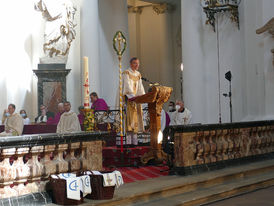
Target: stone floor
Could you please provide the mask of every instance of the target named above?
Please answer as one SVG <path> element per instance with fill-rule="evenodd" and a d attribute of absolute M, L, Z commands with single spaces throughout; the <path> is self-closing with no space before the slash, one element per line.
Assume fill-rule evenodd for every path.
<path fill-rule="evenodd" d="M 227 199 L 213 203 L 205 205 L 208 206 L 274 206 L 274 186 L 268 188 L 259 190 L 242 195 Z"/>

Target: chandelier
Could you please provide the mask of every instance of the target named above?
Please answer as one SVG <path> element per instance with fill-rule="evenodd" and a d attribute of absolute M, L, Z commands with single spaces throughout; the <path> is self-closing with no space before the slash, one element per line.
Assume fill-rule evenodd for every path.
<path fill-rule="evenodd" d="M 239 16 L 238 7 L 241 1 L 242 0 L 201 0 L 201 4 L 205 13 L 207 18 L 206 23 L 206 24 L 210 24 L 213 28 L 213 29 L 215 33 L 215 14 L 229 12 L 231 21 L 236 23 L 239 30 Z"/>

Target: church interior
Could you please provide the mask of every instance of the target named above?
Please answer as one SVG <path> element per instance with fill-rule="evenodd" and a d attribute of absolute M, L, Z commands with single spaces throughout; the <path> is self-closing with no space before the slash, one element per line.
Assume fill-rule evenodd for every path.
<path fill-rule="evenodd" d="M 4 205 L 180 205 L 272 205 L 274 201 L 272 196 L 274 184 L 274 25 L 274 0 L 37 0 L 25 1 L 16 0 L 2 2 L 0 44 L 0 92 L 1 96 L 0 107 L 0 202 Z"/>

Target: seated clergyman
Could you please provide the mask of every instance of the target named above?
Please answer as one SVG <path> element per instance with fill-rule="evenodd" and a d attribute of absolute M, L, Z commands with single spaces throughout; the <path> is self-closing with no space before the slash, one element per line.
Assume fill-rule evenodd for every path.
<path fill-rule="evenodd" d="M 1 133 L 0 132 L 0 136 L 15 136 L 22 135 L 24 125 L 23 120 L 23 118 L 17 113 L 15 113 L 15 110 L 16 108 L 14 104 L 9 104 L 8 108 L 8 112 L 5 114 L 6 118 L 5 123 L 5 131 Z"/>
<path fill-rule="evenodd" d="M 176 111 L 172 112 L 170 117 L 171 121 L 170 125 L 183 125 L 190 124 L 192 120 L 192 116 L 191 111 L 186 108 L 185 109 L 184 103 L 183 101 L 177 100 L 176 103 Z"/>
<path fill-rule="evenodd" d="M 106 111 L 108 110 L 108 106 L 104 99 L 103 98 L 99 98 L 96 92 L 92 92 L 90 95 L 90 99 L 92 103 L 91 108 L 92 109 L 96 110 L 94 111 L 98 110 L 102 110 Z"/>
<path fill-rule="evenodd" d="M 35 123 L 45 123 L 48 121 L 46 120 L 50 118 L 50 117 L 54 118 L 54 114 L 52 112 L 48 111 L 47 107 L 45 105 L 41 104 L 40 107 L 40 111 L 38 115 L 35 119 Z"/>
<path fill-rule="evenodd" d="M 57 133 L 67 133 L 81 131 L 81 129 L 78 117 L 76 113 L 72 111 L 71 110 L 71 106 L 70 102 L 66 101 L 65 103 L 64 101 L 64 108 L 65 112 L 62 114 L 59 122 L 57 126 Z"/>
<path fill-rule="evenodd" d="M 51 117 L 47 119 L 47 125 L 57 125 L 60 120 L 62 113 L 63 115 L 64 110 L 64 106 L 62 102 L 57 105 L 58 109 L 58 111 L 55 115 L 54 118 Z"/>

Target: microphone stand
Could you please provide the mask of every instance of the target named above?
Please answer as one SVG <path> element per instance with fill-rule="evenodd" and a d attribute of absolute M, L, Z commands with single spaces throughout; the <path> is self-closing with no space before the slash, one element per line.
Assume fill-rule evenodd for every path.
<path fill-rule="evenodd" d="M 231 81 L 229 81 L 229 92 L 230 106 L 230 121 L 232 124 L 232 92 L 231 85 Z"/>
<path fill-rule="evenodd" d="M 154 83 L 147 79 L 148 78 L 141 77 L 142 80 L 146 82 L 148 82 L 150 87 L 154 85 L 156 85 L 156 86 L 160 84 L 158 83 Z"/>
<path fill-rule="evenodd" d="M 232 116 L 232 95 L 231 80 L 232 76 L 230 71 L 225 74 L 225 78 L 229 81 L 229 93 L 223 93 L 224 98 L 225 97 L 229 97 L 230 103 L 229 102 L 230 108 L 230 121 L 232 124 L 232 119 L 233 121 Z"/>

